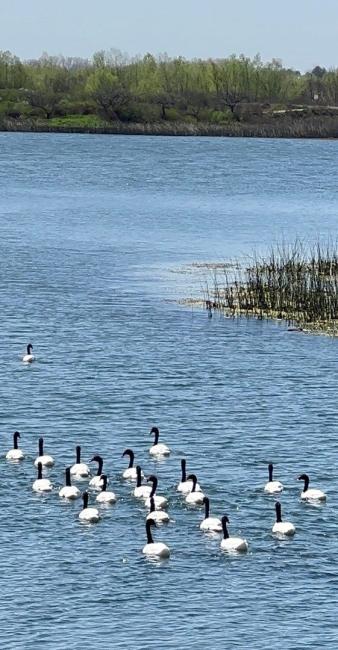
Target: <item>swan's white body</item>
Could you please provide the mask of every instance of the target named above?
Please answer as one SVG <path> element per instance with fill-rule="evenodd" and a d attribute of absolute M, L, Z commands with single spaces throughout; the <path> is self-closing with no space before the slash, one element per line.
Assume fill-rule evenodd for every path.
<path fill-rule="evenodd" d="M 170 449 L 163 443 L 159 443 L 154 445 L 149 449 L 149 453 L 152 455 L 157 456 L 169 456 L 171 452 L 170 453 Z"/>
<path fill-rule="evenodd" d="M 60 489 L 59 494 L 60 498 L 64 498 L 72 500 L 80 497 L 81 493 L 79 489 L 75 486 L 70 486 L 66 485 Z"/>
<path fill-rule="evenodd" d="M 81 521 L 87 523 L 95 523 L 99 521 L 101 517 L 97 508 L 91 507 L 86 507 L 80 512 L 78 516 L 80 520 Z"/>
<path fill-rule="evenodd" d="M 201 530 L 206 531 L 222 532 L 222 523 L 220 519 L 213 517 L 207 517 L 201 522 L 200 527 Z"/>
<path fill-rule="evenodd" d="M 25 363 L 31 363 L 35 360 L 35 356 L 32 354 L 26 354 L 22 357 L 22 361 Z"/>
<path fill-rule="evenodd" d="M 302 491 L 300 497 L 302 500 L 313 501 L 325 501 L 327 497 L 325 493 L 322 491 L 318 489 L 313 488 L 309 488 L 305 491 Z"/>
<path fill-rule="evenodd" d="M 271 494 L 278 493 L 282 492 L 284 487 L 282 483 L 278 481 L 270 481 L 265 484 L 264 491 Z"/>
<path fill-rule="evenodd" d="M 81 463 L 77 463 L 73 464 L 70 470 L 71 475 L 76 479 L 77 478 L 86 478 L 91 475 L 90 474 L 90 470 L 88 466 L 84 463 L 79 462 Z"/>
<path fill-rule="evenodd" d="M 132 468 L 128 468 L 123 472 L 122 477 L 125 479 L 133 480 L 137 480 L 137 474 L 136 467 L 130 467 Z M 141 477 L 144 478 L 144 474 L 145 473 L 141 472 Z"/>
<path fill-rule="evenodd" d="M 19 461 L 23 459 L 24 459 L 24 454 L 22 450 L 20 449 L 16 449 L 12 448 L 14 449 L 9 450 L 6 455 L 6 460 L 15 461 Z"/>
<path fill-rule="evenodd" d="M 170 549 L 164 543 L 158 542 L 154 542 L 156 543 L 149 543 L 144 546 L 143 550 L 143 554 L 150 556 L 153 556 L 162 558 L 166 558 L 170 556 Z"/>
<path fill-rule="evenodd" d="M 96 501 L 100 503 L 115 503 L 117 499 L 115 493 L 111 491 L 102 491 L 96 496 Z"/>
<path fill-rule="evenodd" d="M 147 520 L 151 519 L 155 521 L 156 524 L 159 524 L 167 522 L 170 520 L 168 513 L 162 510 L 161 510 L 150 511 L 146 518 Z"/>
<path fill-rule="evenodd" d="M 100 474 L 99 476 L 95 475 L 91 480 L 90 479 L 89 486 L 97 490 L 101 489 L 103 485 L 103 481 Z M 109 482 L 107 479 L 107 483 Z"/>
<path fill-rule="evenodd" d="M 53 487 L 49 479 L 43 478 L 39 479 L 36 479 L 33 483 L 32 488 L 34 491 L 41 492 L 48 492 L 52 491 Z"/>
<path fill-rule="evenodd" d="M 187 504 L 194 505 L 198 505 L 203 504 L 204 496 L 205 496 L 201 491 L 199 492 L 193 491 L 195 492 L 191 492 L 186 496 L 185 500 Z"/>
<path fill-rule="evenodd" d="M 294 525 L 290 522 L 285 522 L 281 521 L 283 522 L 275 522 L 275 523 L 272 528 L 272 532 L 275 534 L 290 536 L 294 535 L 296 530 Z"/>
<path fill-rule="evenodd" d="M 39 456 L 35 459 L 34 464 L 36 468 L 40 462 L 41 464 L 41 465 L 46 467 L 50 467 L 54 465 L 54 459 L 50 455 L 46 455 L 44 454 L 43 456 Z"/>
<path fill-rule="evenodd" d="M 152 486 L 142 485 L 140 486 L 135 488 L 133 493 L 135 497 L 147 499 L 149 497 L 152 490 Z"/>
<path fill-rule="evenodd" d="M 191 480 L 187 480 L 183 482 L 181 481 L 177 486 L 177 491 L 182 493 L 183 494 L 189 494 L 192 490 L 193 486 L 193 482 Z M 196 492 L 200 492 L 201 490 L 200 486 L 197 482 L 195 490 Z"/>
<path fill-rule="evenodd" d="M 154 500 L 155 510 L 159 510 L 164 508 L 167 506 L 168 502 L 167 498 L 158 495 L 154 495 L 153 498 Z M 150 498 L 151 497 L 149 497 L 145 499 L 145 505 L 148 509 L 149 508 L 151 507 Z"/>
<path fill-rule="evenodd" d="M 229 537 L 226 539 L 222 539 L 221 543 L 220 545 L 223 550 L 230 552 L 244 552 L 248 550 L 248 544 L 246 540 L 238 537 Z"/>

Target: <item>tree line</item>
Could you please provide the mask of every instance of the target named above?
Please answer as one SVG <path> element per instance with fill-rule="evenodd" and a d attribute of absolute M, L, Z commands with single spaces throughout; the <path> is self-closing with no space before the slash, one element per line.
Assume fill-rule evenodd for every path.
<path fill-rule="evenodd" d="M 270 62 L 263 62 L 258 54 L 253 58 L 233 55 L 224 59 L 188 60 L 181 57 L 170 58 L 166 55 L 155 57 L 149 53 L 142 57 L 130 58 L 115 50 L 96 52 L 90 60 L 81 58 L 43 55 L 37 60 L 22 61 L 10 52 L 0 52 L 0 118 L 48 120 L 70 116 L 95 116 L 108 122 L 141 122 L 177 121 L 219 123 L 243 120 L 248 113 L 259 114 L 263 109 L 303 106 L 338 106 L 338 69 L 327 69 L 317 66 L 306 74 L 283 66 L 280 60 L 274 59 Z"/>

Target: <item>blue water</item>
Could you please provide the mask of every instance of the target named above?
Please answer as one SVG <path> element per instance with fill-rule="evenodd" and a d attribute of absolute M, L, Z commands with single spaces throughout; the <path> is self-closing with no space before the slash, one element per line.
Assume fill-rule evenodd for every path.
<path fill-rule="evenodd" d="M 1 374 L 1 430 L 0 627 L 1 649 L 78 650 L 103 647 L 118 649 L 238 648 L 251 650 L 337 648 L 338 422 L 338 341 L 329 338 L 287 333 L 284 324 L 206 317 L 205 312 L 180 306 L 174 299 L 189 295 L 194 277 L 171 272 L 193 262 L 215 261 L 244 256 L 277 240 L 291 241 L 296 235 L 307 242 L 336 236 L 338 204 L 338 147 L 336 142 L 103 136 L 0 134 L 0 234 L 2 355 Z M 58 496 L 65 466 L 73 463 L 75 444 L 81 444 L 85 461 L 100 452 L 119 503 L 104 510 L 100 524 L 84 527 L 77 518 L 81 503 L 63 504 Z M 131 496 L 131 485 L 120 479 L 126 464 L 120 453 L 131 446 L 146 474 L 157 473 L 160 493 L 169 496 L 170 523 L 153 534 L 172 548 L 169 562 L 151 563 L 141 555 L 145 542 L 144 507 Z M 207 536 L 198 530 L 203 511 L 188 509 L 175 490 L 183 455 L 209 497 L 214 515 L 229 514 L 231 532 L 248 538 L 248 555 L 228 558 L 219 549 L 220 538 Z M 280 542 L 271 536 L 275 499 L 262 493 L 269 461 L 274 462 L 276 477 L 284 482 L 283 514 L 298 527 L 295 539 Z M 39 435 L 57 462 L 48 475 L 56 486 L 52 494 L 41 496 L 32 492 Z M 298 473 L 308 472 L 312 484 L 327 491 L 328 503 L 318 508 L 300 503 Z M 151 461 L 149 429 L 159 425 L 162 439 L 173 450 L 169 460 Z M 18 428 L 27 459 L 20 465 L 7 464 L 4 457 Z M 30 340 L 38 361 L 28 368 L 19 360 Z"/>

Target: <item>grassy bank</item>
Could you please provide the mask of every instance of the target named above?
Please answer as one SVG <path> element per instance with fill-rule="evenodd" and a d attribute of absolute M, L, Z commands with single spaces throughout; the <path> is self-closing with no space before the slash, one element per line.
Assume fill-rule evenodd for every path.
<path fill-rule="evenodd" d="M 247 267 L 243 267 L 225 265 L 221 269 L 218 264 L 206 293 L 205 306 L 234 316 L 243 316 L 261 318 L 281 319 L 286 321 L 292 326 L 308 331 L 338 335 L 338 247 L 337 243 L 324 247 L 318 242 L 310 251 L 299 241 L 290 246 L 283 245 L 274 247 L 266 257 L 255 255 L 252 262 Z"/>
<path fill-rule="evenodd" d="M 0 124 L 0 131 L 14 132 L 71 133 L 113 134 L 138 135 L 177 136 L 253 137 L 272 138 L 338 138 L 338 117 L 333 116 L 290 117 L 283 117 L 266 122 L 240 122 L 234 121 L 227 124 L 218 124 L 161 121 L 149 123 L 125 122 L 108 122 L 95 115 L 77 116 L 47 119 L 1 119 Z"/>

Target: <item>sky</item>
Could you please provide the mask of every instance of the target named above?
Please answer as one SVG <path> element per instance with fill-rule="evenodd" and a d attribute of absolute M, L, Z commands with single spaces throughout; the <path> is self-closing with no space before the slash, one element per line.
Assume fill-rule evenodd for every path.
<path fill-rule="evenodd" d="M 186 58 L 219 58 L 228 56 L 233 53 L 252 57 L 259 53 L 264 61 L 279 57 L 285 66 L 305 71 L 317 65 L 328 67 L 338 67 L 338 0 L 54 0 L 0 0 L 0 50 L 8 50 L 24 59 L 37 58 L 44 52 L 54 55 L 89 57 L 96 51 L 114 48 L 133 56 L 150 52 L 155 55 L 166 53 L 170 56 L 182 56 Z"/>

